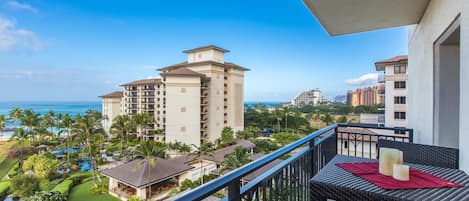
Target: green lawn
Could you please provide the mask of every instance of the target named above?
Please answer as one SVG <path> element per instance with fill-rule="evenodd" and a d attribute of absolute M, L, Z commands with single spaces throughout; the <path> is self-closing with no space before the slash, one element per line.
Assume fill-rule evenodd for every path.
<path fill-rule="evenodd" d="M 15 146 L 16 142 L 17 141 L 11 141 L 9 142 L 0 142 L 0 178 L 4 176 L 13 166 L 16 162 L 16 160 L 8 159 L 6 158 L 9 150 Z"/>
<path fill-rule="evenodd" d="M 92 181 L 88 181 L 88 182 L 83 183 L 76 186 L 72 189 L 68 200 L 71 201 L 118 201 L 120 200 L 108 194 L 104 195 L 95 195 L 90 192 L 90 189 L 93 185 Z"/>

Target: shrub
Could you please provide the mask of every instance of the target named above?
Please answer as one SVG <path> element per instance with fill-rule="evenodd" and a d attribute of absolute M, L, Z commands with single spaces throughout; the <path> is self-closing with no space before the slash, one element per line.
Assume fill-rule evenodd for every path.
<path fill-rule="evenodd" d="M 33 196 L 23 199 L 25 201 L 67 201 L 67 197 L 61 193 L 56 191 L 42 191 L 40 192 L 36 192 Z"/>
<path fill-rule="evenodd" d="M 134 195 L 130 197 L 129 197 L 128 201 L 140 201 L 140 198 L 138 196 Z"/>
<path fill-rule="evenodd" d="M 1 181 L 0 184 L 0 197 L 4 197 L 4 196 L 8 195 L 8 193 L 10 189 L 10 181 Z"/>
<path fill-rule="evenodd" d="M 108 193 L 108 189 L 107 189 L 106 185 L 100 184 L 97 185 L 99 186 L 93 186 L 90 190 L 91 193 L 95 195 L 99 195 L 106 194 Z"/>
<path fill-rule="evenodd" d="M 33 170 L 36 176 L 42 179 L 43 178 L 48 178 L 49 174 L 57 170 L 59 166 L 59 162 L 55 159 L 51 159 L 46 156 L 36 154 L 31 156 L 23 163 L 23 167 L 22 167 L 24 171 Z"/>
<path fill-rule="evenodd" d="M 32 175 L 18 175 L 11 180 L 11 185 L 10 187 L 14 197 L 18 197 L 23 198 L 28 197 L 34 195 L 35 192 L 39 190 L 39 180 L 36 176 Z"/>
<path fill-rule="evenodd" d="M 7 157 L 11 159 L 23 159 L 35 153 L 34 149 L 31 147 L 17 147 L 12 149 L 8 152 Z"/>
<path fill-rule="evenodd" d="M 74 181 L 71 179 L 66 179 L 52 189 L 52 191 L 57 191 L 61 193 L 66 196 L 68 196 L 69 193 L 71 188 L 74 186 Z"/>
<path fill-rule="evenodd" d="M 184 190 L 195 188 L 197 185 L 195 183 L 188 179 L 185 179 L 181 184 L 180 191 L 186 191 Z"/>
<path fill-rule="evenodd" d="M 11 178 L 15 176 L 16 176 L 17 172 L 19 168 L 19 163 L 17 163 L 9 170 L 8 175 L 10 178 Z"/>
<path fill-rule="evenodd" d="M 82 183 L 83 180 L 92 176 L 92 173 L 83 173 L 79 174 L 75 174 L 69 177 L 68 179 L 72 180 L 74 185 L 76 185 L 80 183 Z"/>

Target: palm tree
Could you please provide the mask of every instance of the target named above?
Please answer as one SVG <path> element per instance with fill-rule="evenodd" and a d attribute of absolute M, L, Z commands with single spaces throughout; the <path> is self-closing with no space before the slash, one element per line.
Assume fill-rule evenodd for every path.
<path fill-rule="evenodd" d="M 213 157 L 214 147 L 213 143 L 209 142 L 202 144 L 199 146 L 192 144 L 193 148 L 193 150 L 188 156 L 188 157 L 193 156 L 195 156 L 196 160 L 199 162 L 201 170 L 200 175 L 201 173 L 201 186 L 204 182 L 203 177 L 205 174 L 205 170 L 203 167 L 203 157 Z"/>
<path fill-rule="evenodd" d="M 56 115 L 55 112 L 51 111 L 48 111 L 43 117 L 43 122 L 42 120 L 43 125 L 46 129 L 50 129 L 49 131 L 52 136 L 54 136 L 54 134 L 53 130 L 56 125 L 56 118 L 55 120 Z"/>
<path fill-rule="evenodd" d="M 284 113 L 285 117 L 285 130 L 287 130 L 288 120 L 288 116 L 290 115 L 290 111 L 288 107 L 283 107 L 283 111 L 282 112 Z"/>
<path fill-rule="evenodd" d="M 92 169 L 93 169 L 93 181 L 96 188 L 97 186 L 96 177 L 98 177 L 96 169 L 96 163 L 95 158 L 93 152 L 93 145 L 96 135 L 103 133 L 102 125 L 101 123 L 102 117 L 101 113 L 93 110 L 89 110 L 83 115 L 77 115 L 75 119 L 75 127 L 76 131 L 79 136 L 79 139 L 83 140 L 86 146 L 86 150 L 88 153 Z"/>
<path fill-rule="evenodd" d="M 14 132 L 12 136 L 11 135 L 11 139 L 15 138 L 18 139 L 19 143 L 22 144 L 23 144 L 23 143 L 28 137 L 28 132 L 23 129 L 25 128 L 17 128 Z"/>
<path fill-rule="evenodd" d="M 276 108 L 273 113 L 274 116 L 277 121 L 278 132 L 280 132 L 280 119 L 281 121 L 283 114 L 282 116 L 282 111 L 277 108 Z"/>
<path fill-rule="evenodd" d="M 132 116 L 131 120 L 136 127 L 137 128 L 138 136 L 141 137 L 142 135 L 142 131 L 145 130 L 145 131 L 149 124 L 153 123 L 155 121 L 154 117 L 153 117 L 147 113 L 139 113 L 133 116 Z M 145 137 L 146 137 L 146 133 L 145 132 Z M 143 140 L 143 137 L 142 138 Z"/>
<path fill-rule="evenodd" d="M 10 119 L 12 120 L 12 124 L 13 123 L 20 121 L 23 116 L 23 112 L 20 108 L 16 107 L 12 109 L 9 113 Z"/>
<path fill-rule="evenodd" d="M 62 116 L 60 123 L 59 121 L 59 127 L 66 129 L 62 131 L 59 131 L 59 135 L 63 133 L 61 132 L 65 132 L 66 134 L 65 144 L 67 152 L 67 162 L 69 162 L 70 158 L 69 147 L 69 143 L 72 130 L 74 125 L 74 121 L 71 116 L 68 113 Z"/>
<path fill-rule="evenodd" d="M 114 118 L 114 119 L 111 126 L 111 133 L 116 134 L 118 134 L 120 137 L 120 153 L 122 157 L 123 155 L 123 150 L 124 144 L 123 146 L 124 139 L 130 131 L 134 128 L 134 124 L 133 123 L 128 115 L 119 115 Z"/>
<path fill-rule="evenodd" d="M 320 118 L 320 120 L 324 122 L 326 125 L 326 126 L 330 124 L 334 121 L 333 117 L 329 114 L 325 114 L 326 115 L 322 115 Z"/>
<path fill-rule="evenodd" d="M 6 118 L 5 115 L 1 114 L 0 115 L 0 138 L 3 138 L 3 130 L 5 127 Z"/>
<path fill-rule="evenodd" d="M 243 147 L 239 146 L 235 148 L 235 153 L 225 155 L 224 158 L 224 160 L 222 162 L 223 168 L 221 169 L 221 173 L 222 172 L 226 170 L 233 170 L 238 168 L 250 162 L 249 155 L 247 151 Z"/>
<path fill-rule="evenodd" d="M 34 137 L 36 133 L 34 132 L 34 128 L 39 125 L 39 124 L 41 120 L 38 113 L 37 113 L 30 109 L 25 109 L 27 110 L 24 110 L 20 119 L 21 123 L 21 125 L 26 126 L 28 129 L 28 134 L 33 142 L 35 139 L 35 137 Z"/>
<path fill-rule="evenodd" d="M 151 169 L 155 166 L 157 161 L 157 157 L 164 156 L 164 151 L 165 150 L 160 147 L 149 141 L 145 141 L 141 142 L 139 147 L 135 150 L 134 149 L 134 154 L 135 156 L 143 159 L 137 163 L 136 169 L 140 169 L 142 166 L 146 166 L 148 174 L 148 180 L 151 181 Z M 149 198 L 151 198 L 151 185 L 149 185 Z"/>

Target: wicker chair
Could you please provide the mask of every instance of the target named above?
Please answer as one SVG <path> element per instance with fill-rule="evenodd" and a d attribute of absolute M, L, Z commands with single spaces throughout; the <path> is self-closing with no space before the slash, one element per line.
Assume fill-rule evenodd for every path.
<path fill-rule="evenodd" d="M 404 156 L 404 162 L 435 166 L 455 169 L 459 169 L 459 151 L 458 149 L 427 145 L 418 144 L 403 142 L 378 139 L 378 147 L 394 148 L 402 151 Z"/>

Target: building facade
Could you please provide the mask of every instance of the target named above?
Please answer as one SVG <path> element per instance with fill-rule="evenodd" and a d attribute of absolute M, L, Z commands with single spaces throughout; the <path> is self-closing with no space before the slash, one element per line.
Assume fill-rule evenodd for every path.
<path fill-rule="evenodd" d="M 124 91 L 121 105 L 123 114 L 132 115 L 145 112 L 155 117 L 155 123 L 149 126 L 150 133 L 158 129 L 162 131 L 162 135 L 150 135 L 156 140 L 170 142 L 178 141 L 182 143 L 199 145 L 206 141 L 213 141 L 219 138 L 224 127 L 232 127 L 235 132 L 244 129 L 244 106 L 243 102 L 244 86 L 244 73 L 248 69 L 232 63 L 224 61 L 224 54 L 230 51 L 214 46 L 206 46 L 184 51 L 188 57 L 187 61 L 158 69 L 162 79 L 153 79 L 139 80 L 122 85 Z"/>
<path fill-rule="evenodd" d="M 407 56 L 397 56 L 395 57 L 381 61 L 375 63 L 376 71 L 384 71 L 384 79 L 380 79 L 380 82 L 383 82 L 385 87 L 384 92 L 385 90 L 385 127 L 407 127 L 407 84 L 408 76 L 407 74 L 408 60 Z"/>
<path fill-rule="evenodd" d="M 102 123 L 103 127 L 106 132 L 106 134 L 110 135 L 110 128 L 112 124 L 112 120 L 117 116 L 121 114 L 122 114 L 122 104 L 123 92 L 121 91 L 117 91 L 101 96 L 100 96 L 102 100 L 102 114 L 104 118 L 103 117 Z"/>
<path fill-rule="evenodd" d="M 347 104 L 353 106 L 358 106 L 362 105 L 369 106 L 384 104 L 384 87 L 383 85 L 379 85 L 377 86 L 369 87 L 356 89 L 355 91 L 348 91 L 347 94 Z"/>
<path fill-rule="evenodd" d="M 322 103 L 322 95 L 320 90 L 318 89 L 314 89 L 312 90 L 304 91 L 299 93 L 291 102 L 292 105 L 300 106 L 301 105 L 318 105 L 321 101 Z"/>
<path fill-rule="evenodd" d="M 414 140 L 418 143 L 457 148 L 459 149 L 459 167 L 469 174 L 469 123 L 469 104 L 469 59 L 468 55 L 469 49 L 469 3 L 465 0 L 442 0 L 396 1 L 376 1 L 372 4 L 368 1 L 342 1 L 320 0 L 303 0 L 313 14 L 320 17 L 320 22 L 331 35 L 338 35 L 361 32 L 385 28 L 408 25 L 408 63 L 409 67 L 408 72 L 409 82 L 406 86 L 408 90 L 407 111 L 406 117 L 409 127 L 414 129 Z M 387 20 L 382 20 L 384 15 Z"/>

